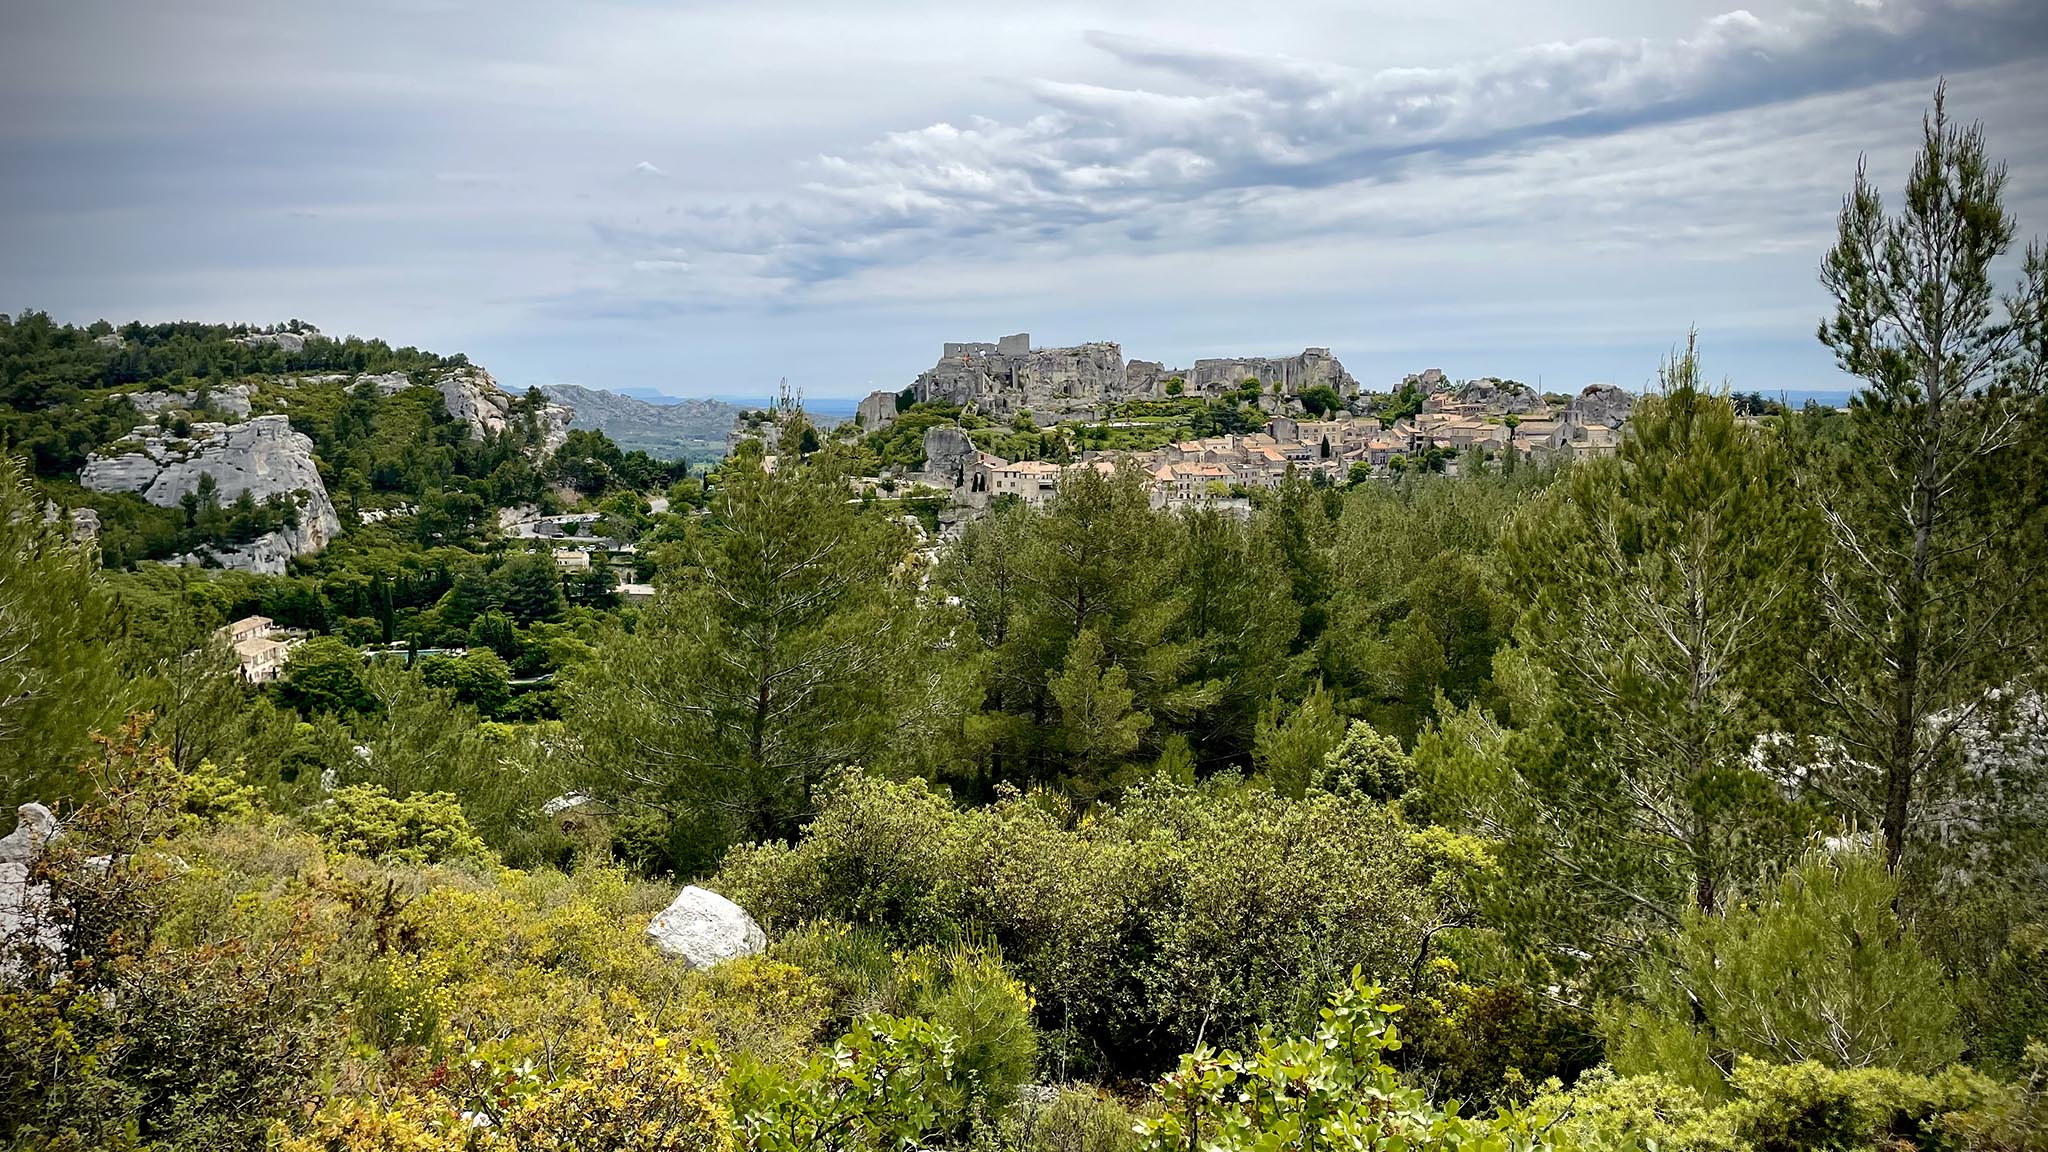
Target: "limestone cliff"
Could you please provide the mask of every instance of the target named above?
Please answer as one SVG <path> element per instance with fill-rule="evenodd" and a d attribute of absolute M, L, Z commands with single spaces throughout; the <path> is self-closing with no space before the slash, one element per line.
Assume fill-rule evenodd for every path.
<path fill-rule="evenodd" d="M 80 484 L 96 492 L 138 492 L 147 502 L 162 507 L 176 507 L 186 494 L 198 491 L 202 477 L 211 477 L 222 502 L 232 502 L 245 491 L 257 502 L 282 493 L 293 497 L 300 508 L 296 527 L 262 536 L 244 547 L 213 552 L 211 558 L 228 567 L 268 574 L 282 574 L 291 557 L 319 551 L 340 532 L 340 522 L 316 467 L 312 440 L 292 430 L 285 415 L 270 415 L 233 425 L 206 423 L 192 425 L 190 438 L 177 438 L 147 426 L 137 428 L 120 455 L 92 455 L 80 475 Z M 179 560 L 194 563 L 207 557 L 186 556 Z"/>
<path fill-rule="evenodd" d="M 1189 394 L 1213 396 L 1240 388 L 1246 380 L 1257 379 L 1264 390 L 1270 391 L 1277 385 L 1282 396 L 1294 396 L 1311 388 L 1328 387 L 1345 399 L 1358 393 L 1358 384 L 1327 348 L 1307 348 L 1300 354 L 1289 357 L 1222 358 L 1197 360 L 1192 370 L 1166 373 L 1184 376 Z"/>
<path fill-rule="evenodd" d="M 511 425 L 513 396 L 499 387 L 489 373 L 478 367 L 471 366 L 441 372 L 433 383 L 442 394 L 447 411 L 455 418 L 469 425 L 471 439 L 480 439 L 505 432 Z M 566 439 L 575 412 L 567 406 L 552 402 L 544 405 L 538 415 L 542 439 L 542 455 L 552 454 Z"/>
<path fill-rule="evenodd" d="M 1109 341 L 1062 348 L 1030 348 L 1028 334 L 1018 334 L 994 343 L 947 343 L 940 361 L 913 382 L 913 394 L 918 401 L 955 404 L 1004 421 L 1026 411 L 1041 424 L 1063 419 L 1097 417 L 1124 400 L 1167 396 L 1170 381 L 1182 380 L 1181 395 L 1214 397 L 1239 390 L 1246 380 L 1256 379 L 1262 389 L 1290 399 L 1311 388 L 1327 386 L 1346 399 L 1358 394 L 1357 382 L 1327 348 L 1309 348 L 1295 356 L 1201 359 L 1190 369 L 1173 369 L 1151 360 L 1123 361 L 1121 346 Z"/>
<path fill-rule="evenodd" d="M 500 387 L 486 370 L 472 365 L 439 371 L 426 383 L 440 391 L 448 415 L 467 424 L 469 438 L 478 440 L 507 431 L 513 420 L 512 406 L 517 398 Z M 550 400 L 537 414 L 542 440 L 537 453 L 541 458 L 553 453 L 565 441 L 576 414 L 570 406 Z M 404 372 L 350 376 L 342 374 L 307 375 L 294 378 L 299 382 L 311 384 L 342 382 L 371 385 L 384 395 L 391 395 L 422 382 Z"/>
<path fill-rule="evenodd" d="M 1099 415 L 1106 406 L 1132 397 L 1119 344 L 1101 341 L 1065 348 L 1032 349 L 1018 346 L 1029 338 L 1018 335 L 998 343 L 949 344 L 938 363 L 912 383 L 917 401 L 956 404 L 1005 421 L 1024 411 L 1042 423 Z"/>

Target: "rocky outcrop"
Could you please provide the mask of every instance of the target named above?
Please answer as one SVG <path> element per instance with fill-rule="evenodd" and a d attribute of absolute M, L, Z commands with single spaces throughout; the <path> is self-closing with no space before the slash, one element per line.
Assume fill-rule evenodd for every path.
<path fill-rule="evenodd" d="M 913 382 L 913 394 L 918 401 L 954 404 L 1003 421 L 1027 411 L 1041 425 L 1064 419 L 1099 417 L 1125 399 L 1166 397 L 1170 381 L 1181 380 L 1180 395 L 1215 397 L 1240 390 L 1246 380 L 1258 380 L 1261 390 L 1290 400 L 1309 388 L 1329 387 L 1346 400 L 1358 394 L 1358 383 L 1325 348 L 1308 348 L 1296 356 L 1202 359 L 1189 369 L 1168 368 L 1160 362 L 1140 360 L 1122 361 L 1120 345 L 1106 341 L 1063 348 L 1031 349 L 1028 335 L 1018 334 L 994 343 L 948 343 L 939 362 Z"/>
<path fill-rule="evenodd" d="M 206 409 L 237 419 L 247 418 L 252 412 L 252 388 L 247 384 L 234 384 L 202 390 L 128 393 L 126 399 L 143 415 L 154 415 L 166 411 Z"/>
<path fill-rule="evenodd" d="M 81 485 L 96 492 L 135 491 L 152 505 L 176 507 L 184 496 L 198 491 L 202 478 L 210 477 L 222 503 L 230 503 L 246 492 L 258 503 L 280 494 L 292 497 L 300 509 L 295 526 L 260 537 L 244 547 L 179 558 L 187 563 L 211 559 L 227 567 L 267 574 L 283 574 L 291 557 L 319 551 L 340 532 L 340 522 L 316 467 L 312 440 L 292 430 L 285 415 L 270 415 L 233 425 L 206 423 L 193 425 L 190 439 L 180 439 L 146 426 L 136 429 L 129 442 L 134 447 L 117 455 L 92 455 L 80 476 Z"/>
<path fill-rule="evenodd" d="M 0 941 L 10 946 L 6 955 L 0 957 L 0 977 L 14 977 L 24 956 L 13 950 L 23 945 L 38 945 L 53 958 L 62 957 L 63 938 L 55 918 L 49 915 L 49 886 L 30 882 L 30 871 L 42 847 L 61 834 L 61 826 L 52 812 L 42 804 L 30 802 L 19 807 L 16 830 L 0 840 Z"/>
<path fill-rule="evenodd" d="M 1582 427 L 1601 427 L 1616 429 L 1627 423 L 1635 398 L 1627 391 L 1613 384 L 1596 383 L 1586 387 L 1567 407 L 1566 423 Z"/>
<path fill-rule="evenodd" d="M 499 387 L 489 373 L 472 366 L 441 372 L 432 383 L 442 394 L 445 406 L 450 415 L 468 425 L 470 438 L 479 440 L 502 434 L 512 427 L 514 397 Z M 547 402 L 536 415 L 542 438 L 542 455 L 551 454 L 565 441 L 574 417 L 573 409 L 559 403 Z"/>
<path fill-rule="evenodd" d="M 1457 403 L 1484 406 L 1488 411 L 1523 415 L 1546 408 L 1540 396 L 1525 384 L 1488 377 L 1465 382 L 1452 391 L 1451 396 Z"/>
<path fill-rule="evenodd" d="M 60 822 L 49 808 L 39 803 L 29 802 L 18 807 L 16 828 L 0 841 L 0 864 L 27 864 L 32 862 L 43 846 L 61 834 Z"/>
<path fill-rule="evenodd" d="M 514 425 L 516 397 L 500 388 L 487 371 L 472 365 L 443 370 L 424 383 L 440 392 L 448 415 L 467 424 L 469 438 L 479 440 L 502 433 Z M 352 386 L 370 385 L 387 397 L 423 383 L 408 373 L 395 373 L 354 375 L 331 373 L 291 377 L 291 381 L 304 384 L 348 383 Z M 562 445 L 577 415 L 569 405 L 550 400 L 536 413 L 541 434 L 540 456 L 549 455 Z"/>
<path fill-rule="evenodd" d="M 1193 394 L 1214 396 L 1241 388 L 1246 380 L 1256 379 L 1263 390 L 1271 392 L 1277 385 L 1281 396 L 1290 397 L 1315 387 L 1328 387 L 1347 400 L 1358 393 L 1357 382 L 1327 348 L 1307 348 L 1299 355 L 1281 358 L 1198 359 L 1191 371 L 1166 373 L 1167 377 L 1178 375 L 1185 377 L 1188 391 Z"/>
<path fill-rule="evenodd" d="M 894 420 L 897 414 L 898 393 L 878 390 L 870 393 L 856 408 L 856 425 L 862 432 L 872 432 L 885 427 Z"/>
<path fill-rule="evenodd" d="M 761 952 L 767 946 L 764 932 L 745 910 L 714 892 L 695 886 L 686 886 L 669 906 L 651 920 L 646 932 L 663 954 L 682 960 L 689 968 L 707 968 L 724 961 Z"/>
<path fill-rule="evenodd" d="M 298 352 L 303 350 L 308 338 L 318 338 L 317 331 L 304 332 L 256 333 L 234 338 L 230 342 L 253 347 L 270 345 L 275 346 L 287 352 Z"/>
<path fill-rule="evenodd" d="M 955 425 L 941 425 L 928 428 L 924 438 L 925 465 L 922 473 L 923 481 L 939 488 L 956 489 L 967 486 L 969 474 L 976 459 L 977 451 L 967 431 Z"/>
<path fill-rule="evenodd" d="M 1027 335 L 1019 334 L 995 343 L 949 343 L 938 363 L 914 380 L 912 393 L 917 401 L 954 404 L 1003 421 L 1026 411 L 1040 423 L 1098 415 L 1106 407 L 1135 395 L 1128 384 L 1120 345 L 1107 341 L 1062 348 L 1030 349 Z"/>

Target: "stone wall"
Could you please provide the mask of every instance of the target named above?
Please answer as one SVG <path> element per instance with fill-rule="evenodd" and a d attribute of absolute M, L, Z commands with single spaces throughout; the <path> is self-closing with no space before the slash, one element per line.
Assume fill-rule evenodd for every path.
<path fill-rule="evenodd" d="M 1040 423 L 1097 417 L 1125 399 L 1165 397 L 1167 381 L 1182 378 L 1186 395 L 1211 397 L 1238 390 L 1245 379 L 1257 379 L 1266 392 L 1278 385 L 1282 396 L 1290 398 L 1309 388 L 1328 386 L 1346 399 L 1358 395 L 1358 383 L 1326 348 L 1308 348 L 1296 356 L 1202 359 L 1191 369 L 1168 368 L 1160 362 L 1140 360 L 1122 361 L 1120 344 L 1101 342 L 1061 348 L 1031 349 L 1028 334 L 1015 334 L 990 343 L 946 343 L 940 361 L 914 381 L 913 392 L 917 401 L 955 404 L 1004 421 L 1026 410 Z"/>
<path fill-rule="evenodd" d="M 896 418 L 898 393 L 886 391 L 874 391 L 861 401 L 856 410 L 856 425 L 864 432 L 872 432 L 887 426 Z"/>
<path fill-rule="evenodd" d="M 971 350 L 982 346 L 947 345 L 949 353 L 913 383 L 913 394 L 918 401 L 955 404 L 1002 421 L 1026 411 L 1041 422 L 1095 415 L 1107 405 L 1130 397 L 1120 345 L 1102 341 L 1071 347 L 1028 350 L 1019 355 Z M 955 347 L 969 347 L 969 352 L 950 354 Z M 1014 349 L 1018 336 L 1004 340 Z"/>

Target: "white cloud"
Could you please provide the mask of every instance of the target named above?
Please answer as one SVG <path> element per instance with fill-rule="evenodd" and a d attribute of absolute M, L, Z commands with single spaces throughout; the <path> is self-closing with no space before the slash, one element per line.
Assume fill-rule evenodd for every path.
<path fill-rule="evenodd" d="M 807 183 L 776 199 L 688 205 L 681 231 L 692 247 L 754 258 L 762 275 L 789 289 L 818 284 L 872 268 L 935 256 L 987 258 L 1026 245 L 1038 248 L 1115 243 L 1155 249 L 1228 244 L 1297 232 L 1310 222 L 1349 229 L 1358 221 L 1299 201 L 1319 190 L 1369 188 L 1515 154 L 1538 142 L 1608 138 L 1641 126 L 1667 124 L 1925 73 L 1933 60 L 1951 68 L 1975 67 L 2048 52 L 2048 6 L 2033 0 L 1825 0 L 1766 19 L 1742 10 L 1707 18 L 1686 35 L 1668 39 L 1588 39 L 1534 45 L 1491 58 L 1441 67 L 1367 70 L 1330 62 L 1195 48 L 1099 32 L 1087 39 L 1118 62 L 1123 84 L 1041 79 L 1026 84 L 1041 112 L 1015 123 L 976 117 L 888 133 L 856 149 L 817 157 Z M 613 220 L 611 239 L 630 248 L 635 229 Z"/>

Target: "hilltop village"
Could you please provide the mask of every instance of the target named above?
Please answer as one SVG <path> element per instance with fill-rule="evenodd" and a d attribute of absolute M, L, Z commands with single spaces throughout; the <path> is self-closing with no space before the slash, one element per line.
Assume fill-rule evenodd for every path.
<path fill-rule="evenodd" d="M 1033 348 L 1026 333 L 989 343 L 946 343 L 939 361 L 902 392 L 875 391 L 862 401 L 842 437 L 876 439 L 907 415 L 942 416 L 923 430 L 921 466 L 862 477 L 855 484 L 894 491 L 907 482 L 945 495 L 948 521 L 965 520 L 1006 495 L 1040 507 L 1072 469 L 1142 468 L 1156 508 L 1204 505 L 1249 513 L 1251 493 L 1277 488 L 1290 473 L 1312 481 L 1345 484 L 1417 469 L 1456 475 L 1462 470 L 1603 456 L 1614 452 L 1634 403 L 1631 394 L 1611 384 L 1592 384 L 1575 396 L 1545 395 L 1518 381 L 1487 378 L 1455 382 L 1438 368 L 1411 375 L 1386 394 L 1367 393 L 1327 348 L 1309 348 L 1294 356 L 1199 360 L 1185 370 L 1123 357 L 1118 343 L 1100 342 L 1061 348 Z M 759 412 L 742 414 L 728 442 L 773 436 L 773 420 Z"/>

